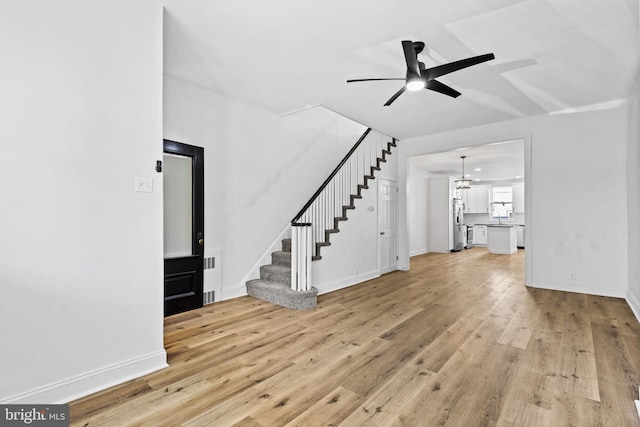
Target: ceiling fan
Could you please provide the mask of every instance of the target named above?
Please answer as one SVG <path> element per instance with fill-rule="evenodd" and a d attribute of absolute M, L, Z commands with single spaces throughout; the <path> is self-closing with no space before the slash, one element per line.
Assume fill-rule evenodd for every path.
<path fill-rule="evenodd" d="M 407 90 L 412 91 L 417 91 L 423 89 L 429 89 L 455 98 L 461 95 L 461 93 L 450 87 L 436 80 L 436 78 L 480 63 L 495 59 L 494 53 L 476 56 L 429 68 L 425 68 L 425 63 L 418 61 L 417 55 L 423 51 L 425 44 L 420 41 L 412 41 L 404 40 L 402 45 L 407 66 L 406 78 L 383 78 L 357 79 L 347 80 L 347 83 L 369 81 L 394 80 L 403 80 L 407 83 L 391 97 L 383 106 L 389 106 L 403 93 Z"/>

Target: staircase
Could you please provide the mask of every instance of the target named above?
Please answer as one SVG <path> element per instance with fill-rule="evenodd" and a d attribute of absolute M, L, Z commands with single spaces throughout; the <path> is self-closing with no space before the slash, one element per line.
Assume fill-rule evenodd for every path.
<path fill-rule="evenodd" d="M 251 280 L 247 282 L 247 292 L 250 296 L 288 308 L 297 309 L 307 309 L 316 307 L 317 303 L 317 289 L 315 288 L 305 291 L 296 291 L 291 288 L 291 238 L 282 239 L 282 250 L 271 253 L 272 263 L 269 265 L 264 265 L 260 267 L 260 279 Z"/>
<path fill-rule="evenodd" d="M 385 144 L 380 138 L 366 139 L 372 129 L 367 129 L 345 157 L 292 221 L 292 238 L 282 240 L 282 251 L 272 252 L 272 263 L 260 267 L 260 278 L 247 282 L 247 293 L 251 296 L 292 309 L 308 309 L 316 306 L 318 290 L 311 286 L 311 262 L 322 259 L 321 249 L 331 245 L 330 239 L 331 235 L 340 232 L 340 222 L 348 220 L 348 211 L 355 209 L 355 200 L 362 198 L 363 190 L 369 189 L 369 181 L 375 180 L 375 172 L 381 170 L 381 166 L 396 145 L 395 138 Z"/>

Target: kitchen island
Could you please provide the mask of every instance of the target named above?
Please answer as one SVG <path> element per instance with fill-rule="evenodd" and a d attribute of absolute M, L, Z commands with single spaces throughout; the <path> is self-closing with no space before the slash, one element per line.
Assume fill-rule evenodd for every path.
<path fill-rule="evenodd" d="M 487 246 L 490 253 L 501 254 L 513 254 L 517 252 L 517 232 L 515 227 L 511 225 L 499 225 L 488 225 L 488 237 Z"/>

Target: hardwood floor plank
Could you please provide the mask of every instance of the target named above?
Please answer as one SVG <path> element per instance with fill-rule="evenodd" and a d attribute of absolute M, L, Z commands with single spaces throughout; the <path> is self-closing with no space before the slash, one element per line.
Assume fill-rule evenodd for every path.
<path fill-rule="evenodd" d="M 416 356 L 420 363 L 424 365 L 424 369 L 434 372 L 438 372 L 442 367 L 469 338 L 474 331 L 478 328 L 478 320 L 473 318 L 464 316 L 455 322 Z"/>
<path fill-rule="evenodd" d="M 233 424 L 233 427 L 264 427 L 264 426 L 256 421 L 252 418 L 250 417 L 246 417 L 237 423 Z"/>
<path fill-rule="evenodd" d="M 289 427 L 328 426 L 336 426 L 357 408 L 363 400 L 363 397 L 340 386 L 325 397 L 303 412 L 284 426 Z"/>
<path fill-rule="evenodd" d="M 399 369 L 397 374 L 392 376 L 379 387 L 359 406 L 359 410 L 352 411 L 351 415 L 343 421 L 341 425 L 369 425 L 378 423 L 382 419 L 398 421 L 404 413 L 406 403 L 419 394 L 428 383 L 428 379 L 433 373 L 426 370 L 421 359 L 414 358 Z"/>
<path fill-rule="evenodd" d="M 454 253 L 427 254 L 412 258 L 412 271 L 399 271 L 319 297 L 317 309 L 301 311 L 286 309 L 245 296 L 165 318 L 165 341 L 170 367 L 70 403 L 71 426 L 236 426 L 241 427 L 320 426 L 525 426 L 626 427 L 640 424 L 633 400 L 638 398 L 640 375 L 640 326 L 624 300 L 524 287 L 524 251 L 510 256 L 489 254 L 484 247 Z"/>
<path fill-rule="evenodd" d="M 596 427 L 603 426 L 601 403 L 565 392 L 556 395 L 552 402 L 551 418 L 553 421 L 554 425 L 561 425 L 569 427 L 573 427 L 592 426 Z"/>
<path fill-rule="evenodd" d="M 498 343 L 525 350 L 528 345 L 533 332 L 535 322 L 538 314 L 536 310 L 527 315 L 514 315 L 502 335 L 498 340 Z"/>
<path fill-rule="evenodd" d="M 464 405 L 465 396 L 484 396 L 484 391 L 476 381 L 480 382 L 488 366 L 495 364 L 489 372 L 495 373 L 500 369 L 497 365 L 502 365 L 504 352 L 492 352 L 509 319 L 505 318 L 495 317 L 481 323 L 457 351 L 437 373 L 428 378 L 428 383 L 416 397 L 407 401 L 407 410 L 402 418 L 410 425 L 419 425 L 426 422 L 430 425 L 445 425 L 454 413 L 461 412 L 470 417 L 468 423 L 475 422 L 476 413 L 471 416 Z M 497 360 L 490 357 L 498 354 L 503 355 Z"/>
<path fill-rule="evenodd" d="M 592 329 L 594 342 L 602 412 L 602 417 L 605 426 L 638 426 L 638 417 L 633 400 L 638 399 L 639 373 L 637 369 L 638 353 L 640 349 L 640 340 L 635 337 L 627 337 L 619 334 L 617 328 L 592 321 Z"/>

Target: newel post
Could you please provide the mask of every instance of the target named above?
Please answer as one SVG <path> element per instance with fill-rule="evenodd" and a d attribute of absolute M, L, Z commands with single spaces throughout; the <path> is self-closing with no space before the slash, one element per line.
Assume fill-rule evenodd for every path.
<path fill-rule="evenodd" d="M 291 254 L 291 288 L 295 291 L 307 291 L 311 289 L 312 285 L 311 275 L 312 251 L 311 223 L 292 223 Z"/>

